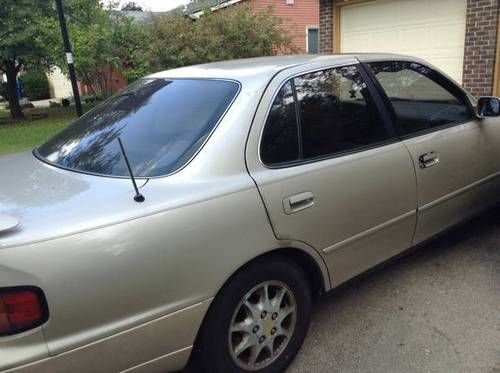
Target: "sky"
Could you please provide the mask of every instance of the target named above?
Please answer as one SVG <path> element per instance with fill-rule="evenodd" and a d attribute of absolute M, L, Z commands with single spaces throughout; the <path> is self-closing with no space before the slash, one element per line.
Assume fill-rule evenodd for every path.
<path fill-rule="evenodd" d="M 134 2 L 140 5 L 146 10 L 157 11 L 166 11 L 185 4 L 189 2 L 189 0 L 134 0 Z M 131 0 L 120 0 L 121 5 L 128 3 Z M 109 0 L 104 1 L 109 3 Z"/>

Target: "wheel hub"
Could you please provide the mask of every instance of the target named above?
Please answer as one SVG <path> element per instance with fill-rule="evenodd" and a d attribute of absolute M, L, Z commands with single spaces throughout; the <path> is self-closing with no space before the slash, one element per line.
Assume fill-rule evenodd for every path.
<path fill-rule="evenodd" d="M 229 333 L 229 346 L 232 360 L 240 367 L 246 370 L 254 370 L 261 369 L 271 364 L 281 354 L 288 344 L 294 331 L 296 319 L 297 307 L 293 294 L 286 284 L 278 281 L 267 281 L 255 287 L 246 294 L 240 302 L 235 311 L 232 318 Z"/>
<path fill-rule="evenodd" d="M 266 316 L 266 318 L 261 321 L 262 329 L 262 335 L 266 337 L 271 335 L 271 330 L 276 328 L 277 324 L 275 320 L 272 320 L 270 316 Z"/>

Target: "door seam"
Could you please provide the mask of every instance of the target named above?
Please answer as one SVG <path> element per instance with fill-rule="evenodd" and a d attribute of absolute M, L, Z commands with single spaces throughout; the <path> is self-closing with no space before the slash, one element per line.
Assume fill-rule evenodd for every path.
<path fill-rule="evenodd" d="M 401 142 L 405 148 L 410 158 L 414 173 L 415 191 L 415 222 L 414 229 L 410 244 L 410 247 L 413 247 L 415 243 L 415 240 L 418 227 L 419 219 L 420 208 L 419 207 L 419 185 L 417 176 L 417 172 L 415 162 L 408 147 L 405 143 L 405 142 L 401 140 Z"/>

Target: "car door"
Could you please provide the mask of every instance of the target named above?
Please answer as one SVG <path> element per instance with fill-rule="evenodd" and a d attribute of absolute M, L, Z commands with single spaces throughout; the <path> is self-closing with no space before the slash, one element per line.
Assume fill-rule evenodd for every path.
<path fill-rule="evenodd" d="M 500 193 L 500 125 L 496 118 L 481 120 L 476 117 L 472 106 L 465 92 L 453 82 L 435 70 L 426 66 L 419 62 L 407 61 L 368 62 L 369 68 L 386 96 L 396 129 L 411 154 L 415 167 L 418 186 L 418 223 L 414 243 L 418 243 L 471 216 L 498 201 Z"/>
<path fill-rule="evenodd" d="M 356 63 L 344 66 L 316 68 L 308 73 L 303 67 L 286 70 L 275 77 L 263 97 L 254 120 L 247 147 L 247 160 L 249 171 L 260 191 L 276 236 L 281 240 L 302 241 L 317 249 L 324 256 L 332 277 L 332 282 L 335 286 L 409 247 L 413 236 L 416 220 L 416 183 L 411 157 L 403 144 L 396 139 L 379 112 L 380 106 L 371 93 L 372 87 L 365 82 L 365 73 Z"/>

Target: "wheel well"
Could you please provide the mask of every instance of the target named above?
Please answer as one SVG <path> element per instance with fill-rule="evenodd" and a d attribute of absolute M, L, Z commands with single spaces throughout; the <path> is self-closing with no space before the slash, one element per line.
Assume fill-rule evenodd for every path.
<path fill-rule="evenodd" d="M 307 253 L 299 249 L 291 248 L 280 248 L 261 255 L 250 262 L 251 263 L 256 260 L 270 256 L 274 257 L 279 256 L 290 259 L 299 267 L 303 269 L 307 277 L 313 298 L 315 299 L 325 292 L 325 289 L 322 272 L 315 260 Z"/>
<path fill-rule="evenodd" d="M 254 258 L 236 270 L 226 281 L 226 283 L 238 272 L 242 270 L 247 266 L 253 264 L 254 262 L 269 259 L 283 258 L 291 261 L 303 270 L 307 278 L 313 299 L 316 299 L 325 292 L 325 289 L 322 272 L 319 266 L 311 255 L 302 250 L 294 248 L 280 248 L 265 253 L 259 256 Z M 211 309 L 211 306 L 206 314 L 195 339 L 193 349 L 186 370 L 188 372 L 195 372 L 199 371 L 199 355 L 201 347 L 199 343 L 200 336 L 205 325 L 207 317 Z M 223 287 L 225 286 L 223 285 L 218 294 Z"/>

